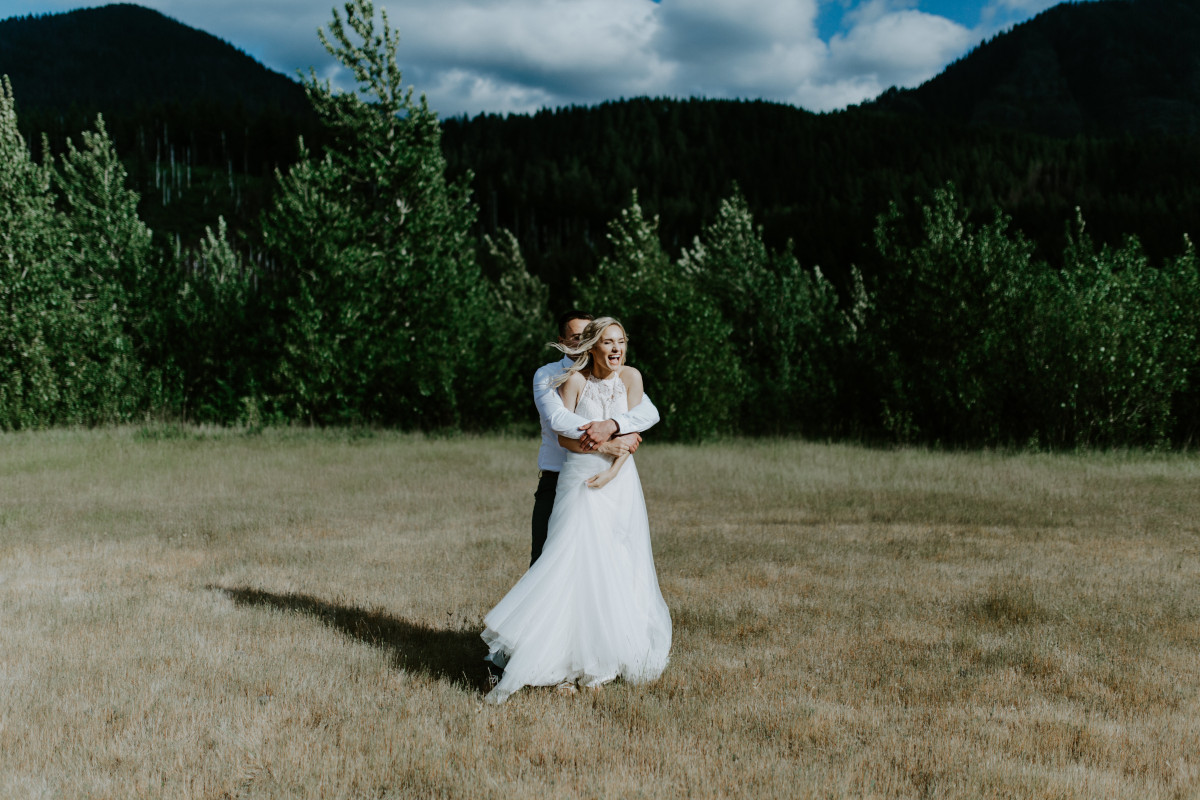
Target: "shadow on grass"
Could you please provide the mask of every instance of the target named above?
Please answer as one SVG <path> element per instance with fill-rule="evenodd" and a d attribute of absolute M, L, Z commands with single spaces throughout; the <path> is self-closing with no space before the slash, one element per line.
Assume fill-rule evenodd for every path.
<path fill-rule="evenodd" d="M 222 592 L 239 605 L 265 607 L 310 615 L 346 635 L 384 650 L 391 656 L 393 666 L 404 671 L 423 673 L 438 679 L 445 679 L 463 688 L 481 691 L 487 690 L 487 674 L 483 659 L 488 651 L 477 630 L 439 630 L 391 616 L 380 610 L 369 610 L 341 605 L 303 594 L 279 594 L 251 588 L 231 588 L 211 586 L 213 590 Z"/>

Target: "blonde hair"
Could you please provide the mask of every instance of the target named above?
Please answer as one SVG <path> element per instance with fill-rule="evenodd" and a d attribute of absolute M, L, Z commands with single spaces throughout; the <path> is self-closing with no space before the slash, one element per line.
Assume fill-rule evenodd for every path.
<path fill-rule="evenodd" d="M 565 345 L 558 342 L 550 342 L 549 346 L 554 347 L 574 359 L 573 363 L 560 374 L 551 379 L 550 386 L 556 388 L 566 382 L 572 374 L 580 372 L 591 364 L 591 351 L 602 338 L 606 330 L 614 325 L 620 328 L 628 344 L 629 338 L 624 327 L 617 319 L 607 316 L 602 316 L 592 321 L 584 328 L 578 344 L 573 346 Z"/>

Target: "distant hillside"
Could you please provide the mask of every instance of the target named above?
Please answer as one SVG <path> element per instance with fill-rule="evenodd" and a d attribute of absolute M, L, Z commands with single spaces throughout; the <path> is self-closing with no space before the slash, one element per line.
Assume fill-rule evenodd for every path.
<path fill-rule="evenodd" d="M 672 253 L 687 245 L 737 182 L 771 245 L 782 248 L 791 239 L 803 264 L 817 264 L 838 284 L 845 281 L 852 263 L 869 272 L 877 262 L 872 233 L 876 217 L 893 201 L 903 208 L 947 182 L 954 182 L 976 219 L 989 219 L 997 207 L 1005 211 L 1051 262 L 1061 255 L 1067 227 L 1080 207 L 1092 235 L 1102 242 L 1119 243 L 1125 234 L 1137 234 L 1155 260 L 1182 252 L 1184 233 L 1200 234 L 1200 137 L 1161 139 L 1151 147 L 1138 139 L 1062 139 L 929 117 L 857 109 L 818 116 L 790 106 L 761 102 L 635 98 L 618 102 L 503 117 L 485 115 L 445 121 L 443 144 L 452 173 L 471 171 L 482 231 L 505 227 L 517 233 L 530 265 L 549 283 L 556 301 L 569 296 L 571 278 L 587 273 L 607 249 L 605 229 L 637 188 L 643 208 L 659 217 L 664 244 Z"/>
<path fill-rule="evenodd" d="M 926 114 L 972 124 L 998 126 L 1061 137 L 1163 134 L 1194 135 L 1200 132 L 1200 4 L 1192 0 L 1102 0 L 1098 2 L 1066 3 L 1056 6 L 984 44 L 917 89 L 889 91 L 872 104 L 877 109 Z"/>
<path fill-rule="evenodd" d="M 21 128 L 34 147 L 45 133 L 55 149 L 93 124 L 97 113 L 102 113 L 120 154 L 130 168 L 134 187 L 143 195 L 142 214 L 156 231 L 194 242 L 219 214 L 227 217 L 238 230 L 249 230 L 268 195 L 272 172 L 295 161 L 299 136 L 319 145 L 322 131 L 299 83 L 267 68 L 229 43 L 149 9 L 128 3 L 56 14 L 0 20 L 0 73 L 11 77 Z"/>
<path fill-rule="evenodd" d="M 836 282 L 845 282 L 851 265 L 873 269 L 873 221 L 892 201 L 904 206 L 951 180 L 977 217 L 1003 209 L 1050 260 L 1061 252 L 1066 226 L 1079 206 L 1093 235 L 1104 243 L 1135 233 L 1155 259 L 1180 252 L 1184 232 L 1200 238 L 1200 144 L 1196 82 L 1200 77 L 1200 5 L 1172 0 L 1101 1 L 1059 6 L 982 46 L 918 89 L 892 92 L 863 107 L 821 115 L 777 103 L 641 98 L 520 115 L 484 115 L 445 121 L 443 147 L 453 175 L 472 173 L 481 235 L 503 226 L 517 233 L 530 266 L 550 284 L 555 302 L 567 300 L 573 278 L 590 270 L 606 250 L 605 229 L 637 188 L 644 208 L 660 217 L 663 240 L 672 253 L 687 245 L 737 182 L 773 247 L 792 241 L 803 263 L 820 265 Z M 136 5 L 118 6 L 0 22 L 0 72 L 12 75 L 23 129 L 33 142 L 46 131 L 55 145 L 87 128 L 102 110 L 143 201 L 142 216 L 159 234 L 193 245 L 220 213 L 253 245 L 260 210 L 270 199 L 272 171 L 295 161 L 297 136 L 319 147 L 324 136 L 297 84 L 216 38 Z"/>
<path fill-rule="evenodd" d="M 0 21 L 0 74 L 9 74 L 20 109 L 117 113 L 149 106 L 186 102 L 217 102 L 261 112 L 270 109 L 297 115 L 309 113 L 303 90 L 294 80 L 267 69 L 242 51 L 212 35 L 186 26 L 154 10 L 131 4 L 116 4 L 52 15 L 17 17 Z"/>

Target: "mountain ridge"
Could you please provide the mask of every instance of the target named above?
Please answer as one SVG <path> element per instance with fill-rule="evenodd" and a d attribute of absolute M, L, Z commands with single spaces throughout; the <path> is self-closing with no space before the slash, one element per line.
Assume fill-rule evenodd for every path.
<path fill-rule="evenodd" d="M 309 107 L 302 87 L 295 81 L 268 68 L 237 47 L 205 31 L 191 27 L 157 11 L 134 4 L 123 3 L 59 13 L 8 18 L 0 22 L 0 74 L 9 74 L 19 108 L 116 112 L 131 110 L 135 107 L 185 101 L 219 99 L 253 108 L 274 106 L 292 113 L 302 113 Z M 53 57 L 55 52 L 71 52 L 72 58 Z"/>
<path fill-rule="evenodd" d="M 874 101 L 825 115 L 770 101 L 639 98 L 520 114 L 450 117 L 443 121 L 442 144 L 452 178 L 471 174 L 480 236 L 505 228 L 517 234 L 531 270 L 547 281 L 556 300 L 569 297 L 573 278 L 586 273 L 606 252 L 605 226 L 624 208 L 635 188 L 645 211 L 658 217 L 663 244 L 674 252 L 687 245 L 737 183 L 773 248 L 794 242 L 806 262 L 819 264 L 835 281 L 845 282 L 852 266 L 872 268 L 874 220 L 893 203 L 904 209 L 949 182 L 959 187 L 970 214 L 981 220 L 1002 209 L 1048 259 L 1062 252 L 1065 229 L 1080 208 L 1091 233 L 1104 244 L 1136 234 L 1154 260 L 1175 253 L 1200 216 L 1200 138 L 1155 120 L 1192 120 L 1187 111 L 1157 116 L 1131 134 L 1120 127 L 1121 109 L 1187 102 L 1186 82 L 1156 64 L 1190 64 L 1178 41 L 1147 55 L 1129 49 L 1129 41 L 1148 48 L 1156 29 L 1170 25 L 1174 0 L 1102 0 L 1056 7 L 978 47 L 921 87 L 886 92 Z M 298 135 L 319 153 L 324 132 L 306 102 L 302 112 L 287 111 L 282 100 L 239 100 L 231 91 L 210 93 L 192 78 L 202 70 L 193 66 L 169 85 L 177 93 L 149 102 L 146 82 L 128 79 L 109 109 L 101 109 L 142 203 L 140 212 L 154 230 L 183 243 L 195 242 L 220 213 L 239 236 L 254 242 L 260 212 L 271 200 L 275 171 L 296 161 Z M 286 96 L 303 98 L 303 87 L 265 68 L 229 44 L 139 7 L 124 5 L 91 11 L 91 36 L 128 18 L 220 51 L 218 60 L 255 74 Z M 18 120 L 31 142 L 47 131 L 54 144 L 91 126 L 94 116 L 60 96 L 60 107 L 31 108 L 27 93 Z M 1118 92 L 1074 79 L 1078 67 L 1059 51 L 1071 41 L 1118 42 L 1103 52 L 1122 54 L 1112 73 L 1129 76 Z M 1037 93 L 1005 89 L 1021 64 Z M 1145 11 L 1139 34 L 1121 39 L 1129 10 Z M 195 179 L 174 177 L 177 162 L 196 165 Z M 33 18 L 52 29 L 73 13 Z M 1186 19 L 1171 35 L 1185 43 L 1193 28 Z M 1044 120 L 1068 120 L 1048 135 Z M 140 56 L 127 37 L 124 56 Z M 222 86 L 213 70 L 203 86 Z M 66 69 L 41 58 L 42 70 Z M 159 180 L 169 161 L 173 181 Z M 0 36 L 13 27 L 13 19 L 0 23 Z M 137 92 L 144 98 L 131 106 L 125 99 Z M 1020 113 L 1003 111 L 1006 97 Z M 195 48 L 175 44 L 182 56 Z"/>
<path fill-rule="evenodd" d="M 1195 135 L 1200 132 L 1200 5 L 1182 0 L 1093 0 L 1089 2 L 1065 2 L 1051 8 L 980 45 L 917 88 L 888 90 L 864 107 L 954 120 L 977 126 L 993 126 L 1067 138 L 1080 135 L 1095 136 Z"/>

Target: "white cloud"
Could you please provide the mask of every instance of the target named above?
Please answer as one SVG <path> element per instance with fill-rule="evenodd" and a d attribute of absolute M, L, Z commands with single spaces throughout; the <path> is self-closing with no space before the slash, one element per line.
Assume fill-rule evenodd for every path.
<path fill-rule="evenodd" d="M 434 70 L 473 73 L 486 80 L 571 97 L 606 97 L 621 93 L 644 94 L 671 77 L 672 65 L 658 58 L 649 45 L 656 28 L 652 3 L 642 0 L 519 0 L 500 5 L 455 0 L 437 4 L 413 3 L 404 9 L 405 24 L 411 32 L 403 49 Z"/>
<path fill-rule="evenodd" d="M 846 13 L 849 29 L 826 44 L 816 33 L 820 0 L 554 0 L 510 0 L 504 3 L 458 0 L 433 4 L 414 0 L 388 2 L 392 20 L 402 20 L 402 58 L 412 57 L 422 67 L 412 74 L 440 112 L 525 111 L 540 107 L 643 95 L 763 98 L 795 103 L 814 110 L 830 110 L 870 98 L 892 85 L 917 85 L 964 52 L 974 35 L 962 26 L 938 16 L 913 10 L 914 0 L 868 0 Z"/>
<path fill-rule="evenodd" d="M 780 99 L 808 110 L 823 111 L 839 109 L 878 95 L 881 91 L 880 82 L 877 78 L 851 77 L 805 81 L 793 87 L 790 96 Z"/>
<path fill-rule="evenodd" d="M 1052 5 L 1056 0 L 968 0 L 982 15 L 974 29 L 919 9 L 919 0 L 539 0 L 375 0 L 401 35 L 400 58 L 405 77 L 443 114 L 518 111 L 642 95 L 762 98 L 798 104 L 814 110 L 830 110 L 873 97 L 891 85 L 914 86 L 931 77 L 974 43 L 1015 21 Z M 349 76 L 323 50 L 314 32 L 330 20 L 330 0 L 137 0 L 187 24 L 222 37 L 288 76 L 311 66 L 344 89 Z M 817 32 L 818 14 L 832 3 L 843 7 L 842 32 L 823 42 Z M 64 0 L 30 1 L 11 13 L 37 13 L 64 9 Z"/>
<path fill-rule="evenodd" d="M 825 44 L 817 37 L 815 26 L 817 3 L 813 0 L 782 2 L 770 0 L 664 0 L 658 8 L 658 33 L 653 43 L 662 58 L 676 65 L 674 81 L 660 93 L 714 97 L 771 97 L 782 99 L 798 83 L 809 79 L 819 71 L 826 54 Z"/>
<path fill-rule="evenodd" d="M 474 115 L 481 109 L 519 113 L 532 113 L 544 107 L 557 105 L 561 99 L 538 87 L 525 87 L 464 70 L 452 69 L 435 75 L 435 82 L 421 87 L 427 96 L 441 98 L 435 109 L 443 116 Z"/>
<path fill-rule="evenodd" d="M 851 26 L 870 24 L 896 12 L 909 9 L 917 5 L 917 0 L 864 0 L 847 8 L 843 17 L 844 22 Z"/>
<path fill-rule="evenodd" d="M 963 53 L 974 39 L 973 31 L 945 18 L 913 10 L 899 10 L 871 16 L 852 27 L 848 33 L 835 35 L 830 42 L 829 75 L 844 79 L 852 77 L 864 82 L 874 81 L 880 91 L 891 85 L 913 86 L 937 74 L 947 63 Z"/>
<path fill-rule="evenodd" d="M 1028 19 L 1062 2 L 1062 0 L 989 0 L 981 11 L 979 30 L 987 37 L 1010 27 L 1017 22 Z"/>

